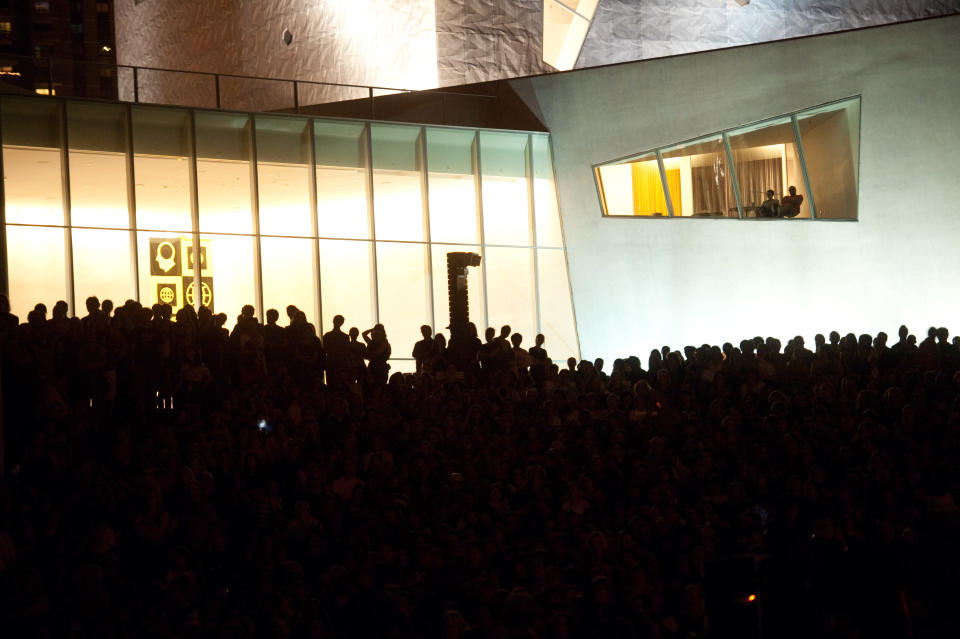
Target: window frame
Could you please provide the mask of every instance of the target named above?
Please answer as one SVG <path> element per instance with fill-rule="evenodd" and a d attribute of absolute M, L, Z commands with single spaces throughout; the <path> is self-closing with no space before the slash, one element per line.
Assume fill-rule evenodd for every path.
<path fill-rule="evenodd" d="M 846 97 L 806 107 L 784 114 L 775 115 L 725 128 L 719 131 L 705 133 L 674 143 L 663 144 L 643 151 L 626 155 L 611 160 L 590 164 L 599 205 L 601 218 L 658 220 L 675 219 L 763 221 L 786 220 L 804 222 L 859 222 L 860 180 L 856 180 L 856 209 L 852 217 L 836 218 L 817 217 L 814 196 L 797 119 L 811 112 L 856 101 L 859 114 L 857 125 L 857 136 L 858 142 L 854 162 L 859 176 L 862 123 L 862 94 L 855 94 Z M 779 122 L 786 117 L 791 123 L 806 194 L 806 202 L 810 208 L 810 218 L 776 218 L 746 217 L 739 189 L 737 174 L 729 139 L 730 135 L 751 127 L 763 128 L 763 124 Z M 663 151 L 678 148 L 713 137 L 721 137 L 729 170 L 728 177 L 735 195 L 738 212 L 738 217 L 714 216 L 675 215 L 671 203 L 671 195 L 665 176 Z M 609 214 L 604 187 L 600 175 L 601 167 L 627 163 L 634 159 L 656 156 L 661 176 L 661 183 L 670 214 L 661 216 Z"/>

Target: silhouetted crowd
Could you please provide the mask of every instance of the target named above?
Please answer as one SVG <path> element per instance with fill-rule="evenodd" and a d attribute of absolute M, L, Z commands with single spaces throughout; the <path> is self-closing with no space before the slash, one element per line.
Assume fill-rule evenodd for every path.
<path fill-rule="evenodd" d="M 290 306 L 284 327 L 273 309 L 262 325 L 247 306 L 230 332 L 225 314 L 126 303 L 118 307 L 90 298 L 85 317 L 69 318 L 66 303 L 34 308 L 22 325 L 0 296 L 4 465 L 0 485 L 0 633 L 5 637 L 351 638 L 356 637 L 510 638 L 921 637 L 955 636 L 960 573 L 957 544 L 958 455 L 960 451 L 960 341 L 933 327 L 920 343 L 902 326 L 896 344 L 883 335 L 818 335 L 811 351 L 799 336 L 783 346 L 776 338 L 652 351 L 648 358 L 553 363 L 542 335 L 528 351 L 508 326 L 479 338 L 474 328 L 449 343 L 426 327 L 413 352 L 417 374 L 390 373 L 391 348 L 382 325 L 361 333 L 338 316 L 322 340 L 300 309 Z"/>

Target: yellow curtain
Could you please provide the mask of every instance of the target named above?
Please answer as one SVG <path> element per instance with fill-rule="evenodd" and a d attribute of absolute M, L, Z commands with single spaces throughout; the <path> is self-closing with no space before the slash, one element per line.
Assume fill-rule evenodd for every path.
<path fill-rule="evenodd" d="M 633 162 L 631 165 L 634 215 L 668 215 L 668 210 L 661 183 L 659 170 L 656 161 Z M 675 215 L 682 215 L 680 195 L 680 169 L 672 169 L 666 171 L 668 184 Z"/>

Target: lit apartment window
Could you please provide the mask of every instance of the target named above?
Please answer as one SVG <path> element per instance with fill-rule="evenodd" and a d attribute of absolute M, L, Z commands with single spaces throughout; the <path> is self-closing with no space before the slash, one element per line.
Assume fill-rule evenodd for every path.
<path fill-rule="evenodd" d="M 3 34 L 12 32 L 12 23 L 9 21 L 0 21 L 0 33 L 4 33 Z"/>
<path fill-rule="evenodd" d="M 728 218 L 739 219 L 779 218 L 822 219 L 857 219 L 858 189 L 860 98 L 854 98 L 801 111 L 594 166 L 595 176 L 604 216 Z"/>
<path fill-rule="evenodd" d="M 52 89 L 45 87 L 39 87 L 35 89 L 36 94 L 41 95 L 56 95 L 56 89 Z"/>
<path fill-rule="evenodd" d="M 96 2 L 96 9 L 97 13 L 109 13 L 109 4 L 106 2 Z"/>
<path fill-rule="evenodd" d="M 44 12 L 49 12 L 50 8 L 50 2 L 46 0 L 36 0 L 34 3 L 34 10 Z"/>

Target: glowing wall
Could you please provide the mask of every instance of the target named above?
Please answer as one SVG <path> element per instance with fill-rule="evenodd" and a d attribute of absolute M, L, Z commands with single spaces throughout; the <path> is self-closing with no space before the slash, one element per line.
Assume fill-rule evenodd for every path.
<path fill-rule="evenodd" d="M 955 63 L 960 55 L 960 16 L 938 19 L 518 80 L 533 90 L 551 134 L 581 347 L 585 357 L 638 354 L 645 358 L 653 347 L 733 341 L 758 335 L 786 338 L 833 330 L 892 334 L 905 322 L 918 335 L 931 325 L 957 327 L 960 299 L 953 291 L 960 276 L 960 181 L 956 180 L 956 156 L 960 141 L 956 112 L 960 99 L 960 80 Z M 781 220 L 751 223 L 734 219 L 603 217 L 591 166 L 596 163 L 856 95 L 862 95 L 858 185 L 858 220 Z M 845 158 L 837 158 L 837 171 L 856 171 Z"/>

